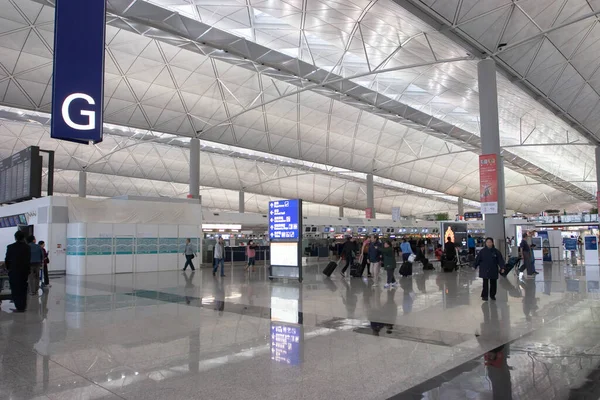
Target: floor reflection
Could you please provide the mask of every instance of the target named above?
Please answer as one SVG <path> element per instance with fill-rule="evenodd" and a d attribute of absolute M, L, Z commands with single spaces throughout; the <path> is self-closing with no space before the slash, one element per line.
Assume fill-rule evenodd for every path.
<path fill-rule="evenodd" d="M 415 271 L 412 277 L 399 279 L 399 287 L 388 290 L 366 278 L 324 278 L 321 272 L 324 265 L 307 265 L 304 283 L 267 280 L 265 273 L 245 274 L 241 268 L 228 267 L 227 278 L 213 277 L 210 270 L 131 275 L 57 278 L 51 289 L 32 301 L 26 314 L 10 314 L 11 305 L 3 301 L 0 313 L 0 398 L 145 398 L 194 398 L 198 392 L 211 399 L 240 398 L 244 392 L 263 398 L 285 398 L 444 399 L 484 398 L 505 399 L 568 399 L 594 395 L 600 362 L 599 268 L 545 263 L 535 280 L 512 275 L 500 279 L 497 301 L 482 302 L 479 296 L 481 282 L 470 268 L 453 273 Z M 237 376 L 236 386 L 222 385 L 224 376 Z M 331 375 L 331 369 L 345 372 Z"/>

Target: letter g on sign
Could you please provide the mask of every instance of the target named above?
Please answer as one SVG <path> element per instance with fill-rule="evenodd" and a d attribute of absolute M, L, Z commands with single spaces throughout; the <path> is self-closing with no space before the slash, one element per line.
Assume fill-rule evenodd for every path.
<path fill-rule="evenodd" d="M 86 101 L 90 105 L 95 105 L 94 99 L 90 96 L 86 94 L 80 93 L 75 93 L 68 96 L 65 100 L 62 105 L 62 117 L 65 123 L 71 128 L 77 130 L 93 130 L 95 127 L 95 119 L 96 113 L 93 111 L 82 110 L 79 115 L 83 116 L 88 117 L 88 123 L 84 125 L 75 123 L 71 118 L 69 110 L 71 103 L 75 100 L 81 99 Z"/>

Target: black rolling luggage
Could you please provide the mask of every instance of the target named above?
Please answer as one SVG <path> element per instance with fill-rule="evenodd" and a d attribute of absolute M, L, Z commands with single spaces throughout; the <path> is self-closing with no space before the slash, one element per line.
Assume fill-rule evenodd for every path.
<path fill-rule="evenodd" d="M 336 262 L 330 261 L 323 271 L 323 274 L 327 276 L 328 277 L 330 277 L 333 272 L 334 272 L 338 265 Z"/>
<path fill-rule="evenodd" d="M 355 263 L 351 266 L 350 275 L 352 277 L 362 277 L 362 276 L 364 272 L 365 266 L 362 265 L 362 263 Z"/>
<path fill-rule="evenodd" d="M 399 271 L 400 275 L 403 277 L 411 276 L 412 274 L 412 263 L 408 261 L 406 261 L 402 263 L 400 268 Z"/>
<path fill-rule="evenodd" d="M 453 260 L 443 260 L 442 263 L 442 267 L 444 272 L 452 272 L 458 269 L 457 264 L 457 260 L 455 259 Z"/>
<path fill-rule="evenodd" d="M 519 266 L 520 262 L 520 258 L 516 257 L 511 257 L 505 265 L 504 269 L 503 267 L 503 272 L 499 272 L 501 276 L 506 277 L 510 271 Z"/>

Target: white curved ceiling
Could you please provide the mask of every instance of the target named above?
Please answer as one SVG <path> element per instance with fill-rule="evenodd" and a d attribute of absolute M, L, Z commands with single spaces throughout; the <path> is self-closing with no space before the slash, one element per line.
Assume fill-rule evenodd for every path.
<path fill-rule="evenodd" d="M 390 0 L 339 2 L 310 0 L 299 2 L 278 0 L 260 1 L 157 0 L 151 1 L 109 0 L 106 59 L 105 122 L 170 135 L 183 142 L 200 130 L 203 141 L 280 157 L 263 164 L 283 174 L 282 161 L 302 164 L 297 176 L 279 178 L 271 184 L 260 184 L 260 173 L 250 172 L 260 161 L 202 151 L 202 185 L 271 196 L 302 197 L 310 201 L 360 209 L 365 207 L 363 174 L 374 173 L 378 182 L 376 209 L 387 213 L 396 205 L 407 215 L 454 209 L 457 195 L 476 201 L 479 196 L 477 166 L 479 140 L 476 59 L 437 64 L 440 60 L 468 57 L 466 51 Z M 596 189 L 593 147 L 590 141 L 505 78 L 499 80 L 501 133 L 506 165 L 507 208 L 534 213 L 548 208 L 587 209 Z M 0 103 L 25 110 L 49 111 L 52 67 L 53 8 L 30 0 L 0 1 Z M 180 143 L 142 144 L 112 154 L 90 169 L 95 173 L 153 182 L 169 182 L 159 190 L 172 196 L 187 183 L 187 159 Z M 16 122 L 8 129 L 8 120 L 1 123 L 10 133 L 3 140 L 17 140 L 18 146 L 37 142 L 56 149 L 65 171 L 73 171 L 130 139 L 111 130 L 103 143 L 95 148 L 49 141 L 45 124 Z M 369 71 L 419 64 L 423 66 L 369 75 Z M 116 192 L 106 185 L 94 194 L 112 196 Z M 306 164 L 319 165 L 320 170 L 306 170 Z"/>

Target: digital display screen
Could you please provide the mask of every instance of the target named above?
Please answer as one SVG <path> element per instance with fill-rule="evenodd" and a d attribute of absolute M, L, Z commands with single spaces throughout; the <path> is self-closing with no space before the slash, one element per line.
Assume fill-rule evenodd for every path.
<path fill-rule="evenodd" d="M 300 200 L 281 200 L 279 201 L 274 201 L 269 203 L 269 235 L 272 240 L 296 240 L 300 239 L 300 230 L 301 226 L 300 217 Z"/>
<path fill-rule="evenodd" d="M 8 158 L 0 161 L 0 204 L 22 201 L 41 196 L 42 162 L 38 147 L 33 146 L 14 154 Z"/>
<path fill-rule="evenodd" d="M 298 243 L 294 242 L 272 242 L 270 246 L 270 262 L 272 266 L 298 267 Z"/>

